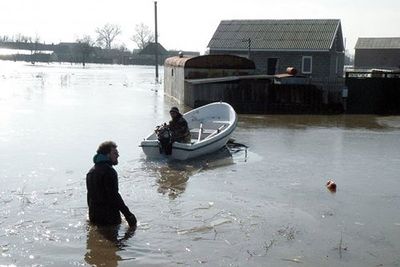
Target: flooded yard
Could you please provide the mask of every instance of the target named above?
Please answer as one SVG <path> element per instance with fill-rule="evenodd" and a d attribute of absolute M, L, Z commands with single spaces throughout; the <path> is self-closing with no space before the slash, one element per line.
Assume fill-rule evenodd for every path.
<path fill-rule="evenodd" d="M 210 156 L 186 162 L 147 161 L 138 144 L 157 125 L 169 119 L 168 110 L 173 103 L 163 95 L 163 84 L 155 83 L 153 67 L 92 65 L 86 67 L 64 64 L 37 65 L 0 61 L 0 265 L 11 266 L 305 266 L 400 266 L 400 148 L 400 117 L 354 116 L 239 116 L 239 124 L 233 136 L 237 142 L 248 146 L 247 152 L 243 147 L 230 147 Z M 100 142 L 114 139 L 120 152 L 118 170 L 121 196 L 140 222 L 136 232 L 130 232 L 125 222 L 118 228 L 105 233 L 87 223 L 85 175 L 92 165 L 92 158 Z M 325 188 L 327 180 L 334 180 L 338 187 L 334 195 Z"/>

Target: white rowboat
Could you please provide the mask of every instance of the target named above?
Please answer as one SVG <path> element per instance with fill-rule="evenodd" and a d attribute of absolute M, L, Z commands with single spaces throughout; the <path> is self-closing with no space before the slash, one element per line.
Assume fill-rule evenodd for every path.
<path fill-rule="evenodd" d="M 191 143 L 182 143 L 174 142 L 172 148 L 172 154 L 167 156 L 164 154 L 160 153 L 159 144 L 155 131 L 142 141 L 140 146 L 141 146 L 147 158 L 155 159 L 160 158 L 166 158 L 166 157 L 179 160 L 186 160 L 215 152 L 226 145 L 237 125 L 237 115 L 234 109 L 228 103 L 220 102 L 216 102 L 194 109 L 182 115 L 187 120 L 191 135 Z"/>

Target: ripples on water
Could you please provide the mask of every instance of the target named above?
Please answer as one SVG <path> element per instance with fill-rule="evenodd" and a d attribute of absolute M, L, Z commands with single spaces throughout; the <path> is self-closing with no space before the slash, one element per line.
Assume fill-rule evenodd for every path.
<path fill-rule="evenodd" d="M 235 141 L 250 146 L 247 151 L 234 146 L 209 156 L 186 162 L 147 161 L 137 145 L 155 126 L 168 119 L 168 110 L 173 103 L 163 97 L 161 85 L 154 82 L 152 67 L 105 66 L 91 65 L 87 67 L 54 64 L 31 66 L 19 63 L 0 62 L 0 184 L 0 265 L 33 266 L 82 266 L 95 264 L 109 266 L 165 266 L 188 265 L 229 266 L 400 266 L 399 205 L 400 117 L 348 116 L 240 116 L 239 125 L 234 135 Z M 129 231 L 126 223 L 115 229 L 99 229 L 87 223 L 85 176 L 97 145 L 108 138 L 118 143 L 121 156 L 117 168 L 120 179 L 120 191 L 126 203 L 137 216 L 139 223 L 136 232 Z M 338 184 L 337 194 L 331 194 L 324 187 L 329 178 Z"/>

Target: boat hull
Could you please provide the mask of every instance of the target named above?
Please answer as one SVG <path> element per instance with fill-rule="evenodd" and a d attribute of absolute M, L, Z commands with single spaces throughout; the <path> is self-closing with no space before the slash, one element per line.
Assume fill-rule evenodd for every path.
<path fill-rule="evenodd" d="M 179 160 L 187 160 L 218 151 L 220 148 L 224 147 L 229 140 L 231 135 L 235 129 L 237 124 L 237 117 L 232 107 L 228 103 L 218 103 L 210 104 L 191 111 L 185 114 L 184 117 L 188 122 L 191 132 L 200 125 L 206 125 L 210 132 L 215 131 L 211 134 L 198 142 L 195 141 L 190 144 L 174 142 L 171 155 L 166 155 L 160 152 L 159 143 L 154 133 L 147 137 L 141 144 L 144 154 L 150 159 L 158 159 L 167 158 Z M 223 130 L 219 130 L 222 126 Z"/>
<path fill-rule="evenodd" d="M 142 142 L 141 146 L 144 152 L 148 158 L 154 159 L 171 158 L 171 159 L 184 160 L 190 159 L 215 152 L 226 145 L 230 138 L 230 134 L 218 140 L 213 140 L 212 144 L 205 145 L 201 147 L 193 148 L 189 145 L 183 144 L 173 144 L 172 154 L 168 156 L 160 152 L 159 145 L 158 141 L 152 141 Z"/>

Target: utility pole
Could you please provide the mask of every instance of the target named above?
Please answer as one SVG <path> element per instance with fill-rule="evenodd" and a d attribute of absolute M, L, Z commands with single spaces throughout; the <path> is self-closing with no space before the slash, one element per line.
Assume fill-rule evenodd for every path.
<path fill-rule="evenodd" d="M 155 21 L 155 71 L 156 71 L 155 76 L 157 83 L 158 81 L 159 76 L 158 69 L 158 38 L 157 21 L 157 1 L 154 2 Z"/>

